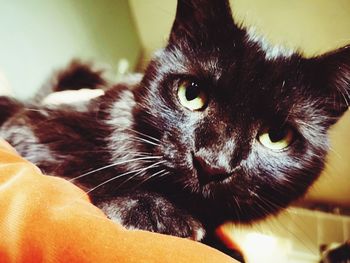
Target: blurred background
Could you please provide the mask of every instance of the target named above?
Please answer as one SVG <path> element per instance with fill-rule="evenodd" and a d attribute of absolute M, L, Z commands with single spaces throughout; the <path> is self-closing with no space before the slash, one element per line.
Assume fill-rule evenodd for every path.
<path fill-rule="evenodd" d="M 127 72 L 142 71 L 156 49 L 161 48 L 166 42 L 175 13 L 176 0 L 63 0 L 57 1 L 35 0 L 0 0 L 0 94 L 14 94 L 16 98 L 25 99 L 33 95 L 54 70 L 63 67 L 74 57 L 95 62 L 110 70 L 115 78 Z M 341 243 L 350 238 L 350 116 L 348 112 L 331 132 L 332 149 L 329 155 L 327 169 L 305 198 L 297 202 L 294 207 L 282 214 L 250 227 L 227 225 L 228 232 L 242 248 L 249 262 L 319 262 L 319 249 L 322 244 Z M 350 0 L 297 0 L 293 1 L 277 0 L 230 0 L 235 20 L 246 27 L 253 26 L 273 44 L 279 44 L 300 50 L 307 57 L 326 52 L 350 43 Z"/>

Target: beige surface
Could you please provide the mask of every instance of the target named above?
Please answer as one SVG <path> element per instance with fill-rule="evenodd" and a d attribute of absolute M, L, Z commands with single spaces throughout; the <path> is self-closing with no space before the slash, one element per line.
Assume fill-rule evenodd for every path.
<path fill-rule="evenodd" d="M 282 213 L 275 217 L 268 218 L 255 224 L 242 226 L 242 225 L 227 224 L 225 229 L 229 231 L 231 237 L 240 245 L 249 263 L 320 263 L 319 252 L 319 248 L 321 244 L 338 243 L 344 243 L 350 236 L 350 216 L 344 216 L 298 208 L 289 208 Z"/>
<path fill-rule="evenodd" d="M 257 0 L 232 0 L 233 12 L 238 21 L 244 21 L 244 24 L 253 26 L 260 32 L 264 33 L 272 43 L 280 43 L 289 47 L 295 47 L 309 56 L 331 50 L 350 42 L 350 0 L 300 0 L 292 1 L 270 0 L 261 1 Z M 349 112 L 333 130 L 332 135 L 332 151 L 329 157 L 329 164 L 326 171 L 309 195 L 309 200 L 324 201 L 350 205 L 350 116 Z M 163 46 L 169 33 L 175 12 L 176 0 L 129 0 L 136 25 L 144 48 L 145 57 L 146 61 L 154 50 Z"/>

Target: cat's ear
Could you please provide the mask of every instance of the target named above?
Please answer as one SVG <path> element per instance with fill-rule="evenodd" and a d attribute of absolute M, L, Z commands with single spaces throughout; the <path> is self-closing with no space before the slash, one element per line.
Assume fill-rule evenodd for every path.
<path fill-rule="evenodd" d="M 309 59 L 308 62 L 312 84 L 316 90 L 322 91 L 325 96 L 326 106 L 333 117 L 339 117 L 349 108 L 350 100 L 350 45 L 347 46 L 315 58 Z"/>
<path fill-rule="evenodd" d="M 216 43 L 225 43 L 224 41 L 229 39 L 235 32 L 240 30 L 234 24 L 229 3 L 227 0 L 178 0 L 175 20 L 172 27 L 169 40 L 169 44 L 179 44 L 185 42 L 193 46 L 204 45 L 212 45 Z"/>

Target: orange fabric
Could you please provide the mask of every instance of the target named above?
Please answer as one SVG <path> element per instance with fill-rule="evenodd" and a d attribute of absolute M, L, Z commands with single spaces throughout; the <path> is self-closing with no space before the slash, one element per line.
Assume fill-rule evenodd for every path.
<path fill-rule="evenodd" d="M 226 231 L 224 224 L 216 229 L 216 234 L 223 244 L 228 248 L 232 250 L 238 251 L 241 253 L 243 253 L 242 250 L 238 244 L 233 240 L 231 235 L 228 234 L 227 229 Z"/>
<path fill-rule="evenodd" d="M 194 241 L 137 230 L 131 231 L 107 219 L 103 212 L 91 204 L 87 196 L 82 190 L 65 180 L 60 178 L 42 175 L 39 169 L 32 164 L 19 157 L 11 147 L 4 142 L 0 140 L 0 262 L 36 262 L 77 262 L 82 263 L 87 262 L 102 263 L 107 262 L 130 263 L 157 262 L 167 263 L 184 262 L 189 263 L 202 262 L 226 263 L 235 262 L 231 258 L 213 249 Z"/>

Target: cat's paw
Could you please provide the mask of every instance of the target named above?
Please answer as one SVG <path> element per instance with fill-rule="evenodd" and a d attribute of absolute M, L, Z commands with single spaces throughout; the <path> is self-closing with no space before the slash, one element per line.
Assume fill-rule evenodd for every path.
<path fill-rule="evenodd" d="M 159 233 L 188 238 L 198 241 L 202 240 L 204 238 L 205 232 L 204 228 L 200 222 L 188 214 L 174 206 L 173 204 L 163 197 L 157 194 L 151 193 L 139 193 L 129 194 L 127 196 L 117 197 L 97 203 L 97 204 L 106 214 L 109 218 L 121 224 L 128 229 L 140 229 Z"/>

